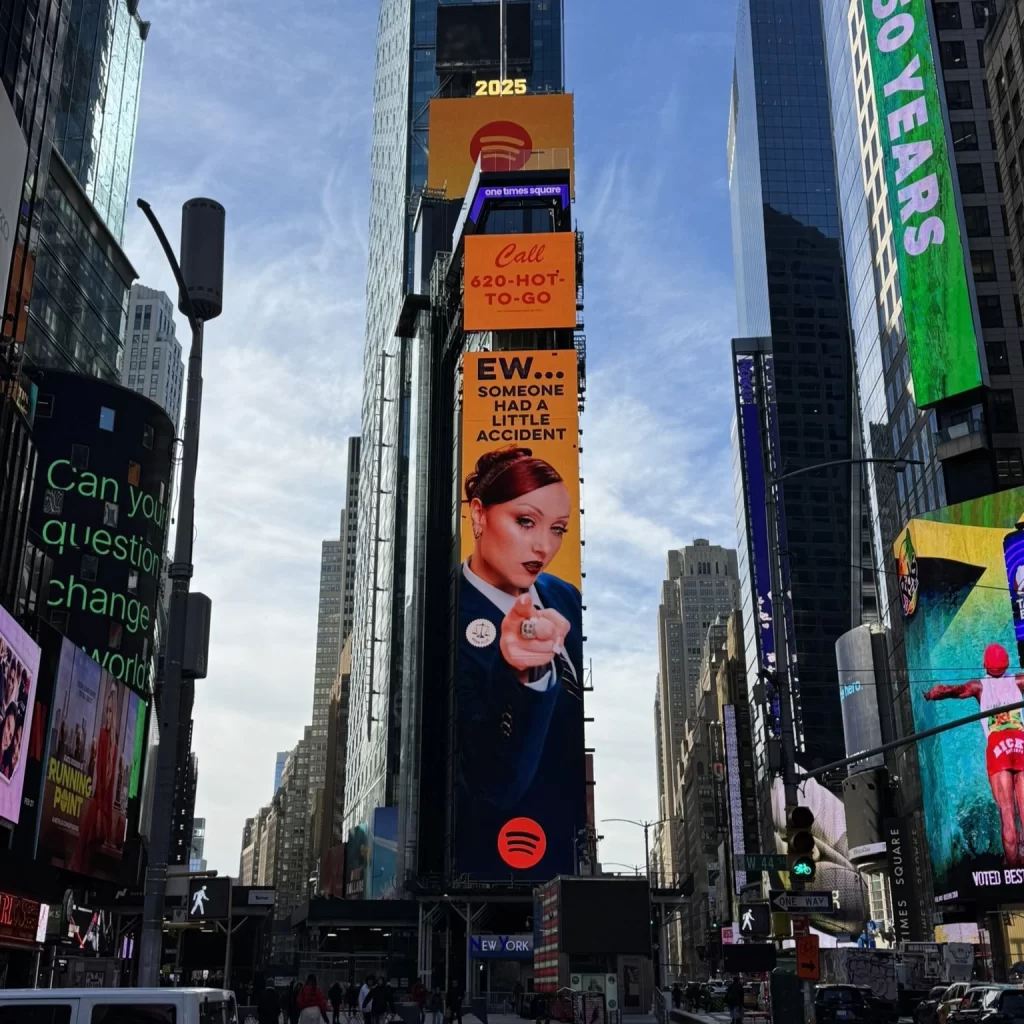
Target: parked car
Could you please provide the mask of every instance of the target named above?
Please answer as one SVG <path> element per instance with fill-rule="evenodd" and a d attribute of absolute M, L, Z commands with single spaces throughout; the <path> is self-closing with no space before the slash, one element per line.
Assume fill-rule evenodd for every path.
<path fill-rule="evenodd" d="M 978 1019 L 979 1024 L 1024 1024 L 1024 989 L 1018 988 L 1007 988 L 1000 991 L 991 1004 L 983 1010 Z"/>
<path fill-rule="evenodd" d="M 976 1024 L 982 1012 L 996 1004 L 1002 992 L 1007 990 L 1020 991 L 1019 987 L 994 984 L 972 985 L 966 992 L 958 1005 L 952 1006 L 947 1019 L 947 1024 Z"/>
<path fill-rule="evenodd" d="M 949 986 L 941 999 L 935 1015 L 936 1024 L 948 1024 L 948 1019 L 951 1009 L 958 1005 L 968 990 L 973 984 L 969 982 L 956 982 Z"/>
<path fill-rule="evenodd" d="M 862 989 L 856 986 L 839 984 L 824 984 L 816 986 L 815 1001 L 815 1024 L 847 1024 L 851 1022 L 874 1022 L 877 1018 Z"/>
<path fill-rule="evenodd" d="M 932 988 L 927 995 L 917 1006 L 914 1010 L 913 1016 L 915 1024 L 937 1024 L 936 1014 L 943 997 L 949 986 L 944 984 Z"/>
<path fill-rule="evenodd" d="M 0 1024 L 23 1024 L 27 1021 L 46 1021 L 55 1024 L 90 1024 L 95 1020 L 173 1021 L 177 1024 L 238 1024 L 238 1013 L 234 996 L 231 991 L 193 988 L 67 988 L 69 989 L 0 990 Z"/>

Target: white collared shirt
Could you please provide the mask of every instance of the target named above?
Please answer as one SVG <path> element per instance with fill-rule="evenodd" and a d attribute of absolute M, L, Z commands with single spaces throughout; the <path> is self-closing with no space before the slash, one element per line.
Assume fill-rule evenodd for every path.
<path fill-rule="evenodd" d="M 465 579 L 505 615 L 509 615 L 518 598 L 498 589 L 475 574 L 471 569 L 468 557 L 462 566 Z M 538 680 L 523 684 L 528 688 L 537 692 L 545 692 L 557 681 L 557 670 L 553 660 L 546 674 Z M 535 609 L 540 610 L 544 608 L 535 586 L 531 585 L 528 592 Z"/>

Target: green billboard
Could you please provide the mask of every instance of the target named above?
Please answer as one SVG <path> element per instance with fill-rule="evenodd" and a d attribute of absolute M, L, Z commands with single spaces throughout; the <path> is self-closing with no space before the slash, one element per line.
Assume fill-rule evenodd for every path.
<path fill-rule="evenodd" d="M 928 408 L 943 399 L 979 387 L 983 382 L 955 193 L 925 0 L 863 0 L 889 205 L 916 404 Z"/>

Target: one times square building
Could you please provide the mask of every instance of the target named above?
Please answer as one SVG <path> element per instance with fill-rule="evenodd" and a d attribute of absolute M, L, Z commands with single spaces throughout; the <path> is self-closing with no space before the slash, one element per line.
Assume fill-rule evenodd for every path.
<path fill-rule="evenodd" d="M 432 0 L 382 0 L 378 24 L 371 176 L 370 240 L 366 303 L 360 489 L 353 618 L 352 667 L 344 833 L 371 823 L 376 808 L 398 807 L 402 761 L 402 713 L 404 692 L 420 683 L 403 672 L 404 622 L 408 604 L 414 597 L 406 562 L 409 523 L 422 522 L 423 508 L 410 505 L 410 433 L 415 401 L 430 395 L 423 381 L 414 382 L 409 341 L 395 335 L 406 296 L 423 290 L 423 280 L 417 278 L 413 223 L 426 184 L 430 143 L 429 106 L 432 98 L 473 96 L 478 71 L 496 79 L 498 68 L 479 61 L 468 50 L 463 61 L 438 69 L 435 50 L 438 7 L 452 6 Z M 526 81 L 530 95 L 563 92 L 563 21 L 561 0 L 530 0 L 528 16 L 529 55 L 514 72 Z M 450 250 L 452 231 L 439 232 L 434 250 Z M 433 250 L 420 257 L 428 275 L 433 261 Z M 470 5 L 496 9 L 496 4 Z M 451 203 L 457 212 L 462 198 Z"/>

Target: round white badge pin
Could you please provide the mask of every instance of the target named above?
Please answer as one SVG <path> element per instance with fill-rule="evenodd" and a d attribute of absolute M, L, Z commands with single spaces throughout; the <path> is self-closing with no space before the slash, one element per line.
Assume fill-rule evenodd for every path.
<path fill-rule="evenodd" d="M 481 618 L 471 622 L 466 631 L 466 638 L 471 645 L 477 648 L 487 648 L 496 640 L 497 630 L 494 624 L 489 619 Z"/>

